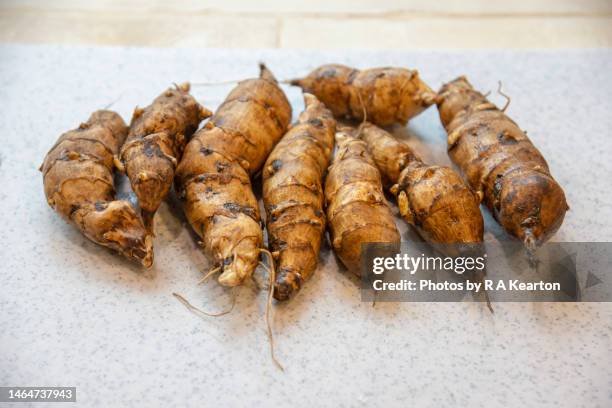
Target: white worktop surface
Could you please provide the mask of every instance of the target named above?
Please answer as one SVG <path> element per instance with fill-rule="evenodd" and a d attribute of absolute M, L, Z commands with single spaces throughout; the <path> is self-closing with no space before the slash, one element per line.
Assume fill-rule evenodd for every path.
<path fill-rule="evenodd" d="M 170 295 L 178 291 L 198 306 L 212 311 L 227 307 L 230 294 L 214 282 L 195 286 L 208 264 L 180 217 L 180 211 L 164 204 L 158 215 L 154 267 L 148 273 L 89 241 L 62 220 L 46 205 L 38 166 L 58 135 L 86 119 L 91 112 L 110 103 L 128 121 L 135 105 L 144 105 L 173 82 L 223 81 L 257 75 L 257 61 L 264 60 L 280 79 L 302 75 L 321 63 L 338 62 L 361 67 L 392 65 L 418 68 L 424 80 L 436 89 L 445 81 L 465 73 L 479 90 L 493 90 L 492 99 L 502 105 L 503 99 L 495 94 L 498 79 L 513 98 L 508 113 L 524 128 L 547 159 L 554 176 L 565 189 L 571 209 L 555 239 L 561 241 L 612 241 L 610 177 L 612 170 L 612 50 L 520 52 L 488 51 L 470 52 L 332 53 L 285 51 L 179 49 L 77 48 L 41 46 L 0 46 L 0 305 L 0 386 L 76 386 L 78 406 L 301 406 L 489 406 L 612 407 L 612 304 L 528 303 L 496 304 L 494 316 L 480 303 L 380 303 L 375 306 L 360 301 L 358 280 L 339 270 L 328 248 L 323 249 L 320 269 L 292 302 L 275 307 L 275 339 L 284 374 L 270 362 L 264 319 L 266 293 L 250 285 L 239 290 L 235 310 L 224 317 L 202 319 L 190 313 Z M 434 106 L 398 132 L 430 162 L 449 163 L 445 153 L 445 135 Z M 231 86 L 195 87 L 193 93 L 207 108 L 216 108 Z M 299 90 L 286 88 L 296 116 L 303 106 Z M 487 239 L 504 236 L 486 213 Z M 409 238 L 405 225 L 398 221 L 404 237 Z"/>

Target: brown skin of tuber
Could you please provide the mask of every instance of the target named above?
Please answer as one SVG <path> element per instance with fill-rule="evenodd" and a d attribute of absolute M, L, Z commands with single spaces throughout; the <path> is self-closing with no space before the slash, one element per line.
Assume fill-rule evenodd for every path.
<path fill-rule="evenodd" d="M 188 220 L 195 231 L 203 240 L 202 244 L 207 254 L 213 257 L 215 263 L 222 271 L 218 283 L 227 286 L 239 285 L 252 275 L 259 261 L 260 248 L 264 245 L 258 203 L 252 190 L 250 176 L 258 171 L 274 146 L 286 131 L 291 119 L 291 107 L 273 75 L 262 65 L 260 78 L 242 81 L 233 89 L 206 126 L 195 134 L 187 146 L 176 172 L 176 188 L 184 204 L 184 210 Z"/>
<path fill-rule="evenodd" d="M 327 217 L 333 249 L 345 266 L 353 273 L 360 275 L 361 247 L 363 243 L 388 243 L 399 244 L 400 238 L 391 210 L 384 196 L 380 173 L 375 163 L 369 154 L 365 143 L 346 132 L 336 132 L 336 139 L 337 149 L 325 183 L 325 196 L 327 204 Z"/>
<path fill-rule="evenodd" d="M 113 182 L 114 157 L 118 152 L 127 135 L 128 129 L 124 122 L 117 113 L 110 111 L 97 111 L 92 114 L 88 121 L 82 124 L 77 128 L 62 135 L 48 153 L 41 168 L 43 175 L 45 195 L 50 206 L 69 222 L 73 224 L 88 238 L 94 242 L 114 250 L 146 267 L 151 267 L 153 259 L 152 239 L 133 207 L 127 201 L 115 200 L 115 190 Z"/>
<path fill-rule="evenodd" d="M 181 156 L 188 139 L 197 129 L 201 121 L 211 115 L 209 111 L 201 106 L 189 93 L 190 84 L 186 83 L 167 90 L 155 99 L 152 104 L 143 109 L 137 108 L 134 112 L 128 136 L 125 144 L 121 150 L 121 160 L 140 205 L 147 226 L 152 227 L 153 217 L 159 206 L 167 195 L 172 184 L 177 163 Z"/>
<path fill-rule="evenodd" d="M 441 120 L 448 133 L 448 149 L 450 157 L 461 169 L 465 177 L 477 194 L 482 195 L 485 203 L 496 219 L 508 233 L 523 241 L 528 248 L 532 248 L 546 241 L 561 225 L 568 207 L 564 192 L 550 174 L 546 161 L 527 136 L 512 120 L 471 86 L 465 77 L 460 77 L 441 87 L 437 103 Z"/>
<path fill-rule="evenodd" d="M 266 161 L 263 172 L 263 198 L 267 216 L 267 229 L 270 248 L 277 263 L 277 273 L 273 296 L 280 301 L 289 299 L 299 291 L 303 283 L 311 277 L 317 266 L 322 237 L 325 230 L 324 200 L 322 182 L 330 161 L 333 148 L 336 122 L 331 112 L 311 94 L 304 94 L 305 108 L 297 121 L 276 146 Z"/>
<path fill-rule="evenodd" d="M 415 228 L 425 241 L 436 244 L 474 244 L 482 242 L 484 229 L 482 215 L 479 208 L 480 201 L 457 173 L 450 168 L 425 164 L 417 157 L 408 145 L 399 141 L 386 131 L 374 125 L 367 123 L 360 128 L 361 138 L 367 143 L 369 151 L 381 172 L 386 186 L 397 197 L 400 213 L 404 220 Z"/>
<path fill-rule="evenodd" d="M 290 81 L 292 85 L 299 86 L 306 92 L 313 94 L 321 101 L 339 118 L 355 119 L 360 121 L 364 120 L 364 109 L 367 116 L 367 120 L 380 126 L 387 126 L 395 123 L 406 124 L 409 119 L 417 115 L 435 102 L 435 93 L 420 79 L 417 71 L 401 68 L 394 68 L 388 67 L 359 70 L 336 64 L 320 66 L 304 78 Z"/>

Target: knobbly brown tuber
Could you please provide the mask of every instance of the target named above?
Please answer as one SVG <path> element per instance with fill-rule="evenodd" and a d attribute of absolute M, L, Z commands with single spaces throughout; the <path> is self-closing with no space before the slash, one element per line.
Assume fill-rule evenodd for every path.
<path fill-rule="evenodd" d="M 546 161 L 527 136 L 510 118 L 471 86 L 465 77 L 459 77 L 441 88 L 437 102 L 441 120 L 448 133 L 448 149 L 450 157 L 461 169 L 468 182 L 477 193 L 483 197 L 485 203 L 496 219 L 508 233 L 523 241 L 528 248 L 532 249 L 546 240 L 560 227 L 568 208 L 563 190 L 550 174 Z"/>
<path fill-rule="evenodd" d="M 169 89 L 156 98 L 151 105 L 143 109 L 138 108 L 134 111 L 128 136 L 125 144 L 121 150 L 121 169 L 125 168 L 133 190 L 138 198 L 144 219 L 148 227 L 152 227 L 153 217 L 159 206 L 167 195 L 172 185 L 176 165 L 181 156 L 188 139 L 197 129 L 201 121 L 211 115 L 209 111 L 201 106 L 189 93 L 190 85 L 186 83 Z"/>
<path fill-rule="evenodd" d="M 73 224 L 88 238 L 94 242 L 114 250 L 148 268 L 152 265 L 153 259 L 152 240 L 135 210 L 127 201 L 115 200 L 115 190 L 113 178 L 114 157 L 118 152 L 126 137 L 128 129 L 121 117 L 115 112 L 102 110 L 93 113 L 87 122 L 81 124 L 78 128 L 63 134 L 48 153 L 41 168 L 43 176 L 45 194 L 49 205 L 65 219 Z"/>
<path fill-rule="evenodd" d="M 352 136 L 348 133 L 343 131 L 337 131 L 336 136 L 337 149 L 326 179 L 325 188 L 325 196 L 327 204 L 327 214 L 332 244 L 334 251 L 349 270 L 356 274 L 360 274 L 361 247 L 362 243 L 388 243 L 399 244 L 400 238 L 392 213 L 384 196 L 380 173 L 368 152 L 365 142 Z"/>
<path fill-rule="evenodd" d="M 479 207 L 480 201 L 454 170 L 446 167 L 425 164 L 417 157 L 409 146 L 399 141 L 386 131 L 372 124 L 366 123 L 359 128 L 361 136 L 368 146 L 369 151 L 382 174 L 384 183 L 397 198 L 400 214 L 406 222 L 413 226 L 425 241 L 436 244 L 475 244 L 483 241 L 483 219 Z"/>
<path fill-rule="evenodd" d="M 219 282 L 227 286 L 236 286 L 251 276 L 258 263 L 263 240 L 258 205 L 250 184 L 250 176 L 258 171 L 274 146 L 286 131 L 291 119 L 291 106 L 273 75 L 262 64 L 260 78 L 242 81 L 230 93 L 206 126 L 195 134 L 187 146 L 177 170 L 176 188 L 184 202 L 184 211 L 193 229 L 203 240 L 202 245 L 221 271 Z"/>
<path fill-rule="evenodd" d="M 322 184 L 324 175 L 329 165 L 333 148 L 336 123 L 331 112 L 312 94 L 304 94 L 305 108 L 298 120 L 276 146 L 266 161 L 263 172 L 263 196 L 267 217 L 267 225 L 269 245 L 277 263 L 277 272 L 274 293 L 276 300 L 286 300 L 299 291 L 303 283 L 310 278 L 316 269 L 322 237 L 325 230 L 324 200 Z"/>
<path fill-rule="evenodd" d="M 435 93 L 420 79 L 417 71 L 401 68 L 392 68 L 388 67 L 367 69 L 362 71 L 337 64 L 320 66 L 304 78 L 290 81 L 292 85 L 299 86 L 306 92 L 313 94 L 331 110 L 336 117 L 364 120 L 364 110 L 369 121 L 380 126 L 387 126 L 395 123 L 406 124 L 409 119 L 417 115 L 435 102 Z"/>

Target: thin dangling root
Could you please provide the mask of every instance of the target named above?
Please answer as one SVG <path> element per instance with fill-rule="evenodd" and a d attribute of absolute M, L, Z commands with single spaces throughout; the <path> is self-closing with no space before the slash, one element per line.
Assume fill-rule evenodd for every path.
<path fill-rule="evenodd" d="M 497 93 L 504 97 L 506 99 L 506 103 L 502 109 L 500 110 L 503 112 L 505 112 L 509 106 L 509 105 L 511 101 L 511 97 L 503 92 L 502 89 L 502 82 L 500 81 L 498 81 L 498 88 Z"/>
<path fill-rule="evenodd" d="M 224 80 L 226 81 L 208 82 L 192 82 L 189 84 L 193 87 L 202 86 L 219 86 L 232 84 L 236 84 L 242 81 L 243 80 Z"/>
<path fill-rule="evenodd" d="M 487 306 L 491 314 L 494 314 L 494 310 L 491 303 L 490 298 L 487 291 L 483 289 L 486 303 L 487 303 Z"/>
<path fill-rule="evenodd" d="M 529 264 L 532 268 L 537 266 L 537 259 L 536 255 L 537 245 L 536 239 L 530 229 L 525 232 L 525 237 L 523 241 L 524 246 L 526 251 Z"/>
<path fill-rule="evenodd" d="M 221 267 L 219 266 L 214 268 L 213 268 L 206 273 L 203 278 L 199 280 L 197 284 L 199 285 L 203 283 L 207 280 L 212 276 L 217 273 L 221 271 Z"/>
<path fill-rule="evenodd" d="M 476 282 L 478 282 L 482 284 L 483 290 L 482 292 L 484 296 L 487 307 L 489 309 L 490 313 L 494 314 L 494 310 L 493 310 L 489 295 L 487 290 L 484 289 L 484 277 L 487 273 L 483 271 L 484 272 L 478 273 L 476 274 L 475 278 Z"/>
<path fill-rule="evenodd" d="M 198 282 L 197 284 L 199 285 L 204 283 L 212 276 L 218 273 L 223 273 L 224 269 L 222 268 L 224 268 L 223 264 L 220 265 L 212 268 L 207 272 L 205 274 Z M 235 247 L 232 252 L 231 259 L 235 259 L 236 257 L 236 252 Z"/>
<path fill-rule="evenodd" d="M 357 92 L 362 109 L 363 115 L 363 119 L 360 125 L 358 126 L 357 131 L 356 138 L 360 138 L 362 131 L 363 128 L 367 121 L 367 110 L 360 91 Z"/>
<path fill-rule="evenodd" d="M 103 110 L 107 110 L 109 109 L 116 103 L 121 99 L 124 93 L 123 91 L 116 99 L 110 102 L 104 107 L 103 106 Z"/>
<path fill-rule="evenodd" d="M 274 289 L 274 285 L 276 276 L 274 262 L 272 254 L 266 249 L 260 248 L 260 252 L 266 255 L 268 258 L 269 267 L 264 267 L 269 271 L 270 279 L 270 285 L 267 302 L 265 316 L 267 328 L 267 333 L 269 341 L 270 347 L 270 351 L 271 357 L 276 366 L 282 371 L 284 371 L 284 368 L 276 358 L 274 352 L 274 345 L 273 336 L 270 317 L 270 311 L 272 306 L 272 302 Z"/>
<path fill-rule="evenodd" d="M 532 254 L 534 254 L 537 248 L 537 245 L 536 240 L 531 230 L 527 230 L 525 233 L 525 237 L 524 238 L 523 243 L 526 249 L 526 250 Z"/>
<path fill-rule="evenodd" d="M 214 313 L 207 312 L 200 309 L 194 306 L 186 299 L 181 295 L 175 292 L 171 294 L 188 309 L 188 310 L 197 315 L 203 315 L 209 317 L 218 317 L 231 313 L 236 303 L 236 299 L 235 288 L 232 288 L 231 294 L 232 296 L 232 302 L 229 309 L 220 312 Z"/>

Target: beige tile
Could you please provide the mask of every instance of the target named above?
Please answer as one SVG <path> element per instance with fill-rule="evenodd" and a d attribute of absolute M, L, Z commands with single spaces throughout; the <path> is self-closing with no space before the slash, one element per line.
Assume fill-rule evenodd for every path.
<path fill-rule="evenodd" d="M 28 11 L 24 12 L 8 11 L 0 11 L 0 42 L 117 45 L 152 46 L 172 46 L 268 48 L 275 47 L 277 40 L 277 22 L 274 18 L 210 16 L 185 16 L 169 18 L 162 15 L 145 13 L 81 12 L 44 12 Z"/>
<path fill-rule="evenodd" d="M 288 18 L 283 20 L 279 45 L 283 48 L 361 48 L 384 49 L 437 48 L 554 48 L 581 47 L 612 47 L 612 17 L 596 18 L 575 17 L 571 18 L 562 18 L 421 18 L 394 20 L 370 19 L 356 19 L 346 20 L 315 18 L 308 19 Z"/>
<path fill-rule="evenodd" d="M 253 1 L 249 0 L 187 0 L 172 2 L 165 0 L 104 0 L 100 1 L 66 0 L 3 0 L 0 7 L 34 8 L 48 10 L 115 10 L 137 12 L 192 12 L 211 13 L 218 12 L 262 14 L 269 16 L 274 13 L 289 14 L 295 13 L 318 14 L 340 14 L 357 15 L 367 13 L 380 13 L 392 15 L 433 13 L 452 14 L 523 14 L 612 13 L 612 1 L 608 0 L 515 0 L 511 1 L 489 0 L 440 0 L 434 1 L 412 0 L 313 0 L 306 1 L 264 0 Z"/>
<path fill-rule="evenodd" d="M 187 0 L 170 5 L 164 0 L 113 0 L 93 1 L 59 0 L 53 2 L 41 0 L 0 0 L 0 42 L 19 42 L 118 45 L 232 47 L 384 48 L 468 48 L 491 47 L 523 48 L 592 47 L 611 45 L 612 0 L 526 0 L 504 1 L 470 0 L 442 0 L 430 2 L 415 0 L 355 0 L 292 2 L 277 0 L 262 0 L 255 2 L 242 0 L 212 1 Z"/>

